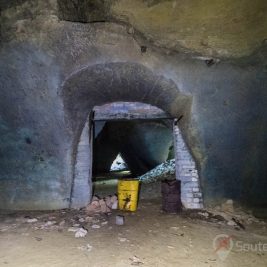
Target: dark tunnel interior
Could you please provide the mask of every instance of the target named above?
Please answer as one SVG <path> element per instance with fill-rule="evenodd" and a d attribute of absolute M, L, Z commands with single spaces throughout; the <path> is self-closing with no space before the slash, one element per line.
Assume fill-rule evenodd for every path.
<path fill-rule="evenodd" d="M 93 158 L 93 176 L 98 176 L 98 175 L 110 172 L 111 165 L 119 153 L 127 165 L 133 177 L 139 176 L 147 172 L 163 162 L 174 157 L 172 146 L 173 142 L 171 126 L 169 122 L 164 120 L 158 121 L 147 121 L 137 120 L 121 121 L 117 121 L 95 122 L 95 132 Z"/>

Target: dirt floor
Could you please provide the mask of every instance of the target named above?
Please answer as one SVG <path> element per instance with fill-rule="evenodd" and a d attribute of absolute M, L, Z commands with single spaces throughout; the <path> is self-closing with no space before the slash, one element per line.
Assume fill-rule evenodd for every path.
<path fill-rule="evenodd" d="M 266 222 L 261 221 L 245 224 L 245 230 L 226 224 L 216 217 L 208 219 L 204 216 L 200 216 L 201 212 L 194 212 L 179 214 L 167 214 L 161 211 L 160 200 L 140 200 L 138 212 L 132 213 L 114 211 L 110 214 L 96 214 L 89 216 L 82 210 L 65 210 L 49 212 L 19 212 L 0 215 L 0 266 L 38 267 L 43 266 L 51 267 L 86 266 L 104 267 L 115 266 L 191 266 L 267 266 L 267 251 L 264 251 L 264 247 L 259 248 L 255 251 L 240 251 L 240 246 L 236 246 L 238 240 L 240 244 L 267 244 L 267 237 Z M 222 260 L 213 245 L 214 238 L 222 233 L 231 236 L 234 246 L 227 257 Z M 75 232 L 70 231 L 74 227 L 85 227 L 88 231 L 85 237 L 75 238 Z M 117 214 L 125 216 L 125 224 L 121 226 L 115 224 L 115 218 Z"/>

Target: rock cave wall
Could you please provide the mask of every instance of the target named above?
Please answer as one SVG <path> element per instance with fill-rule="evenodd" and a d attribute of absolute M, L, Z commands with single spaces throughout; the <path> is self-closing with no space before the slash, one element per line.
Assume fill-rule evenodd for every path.
<path fill-rule="evenodd" d="M 183 116 L 179 126 L 185 140 L 197 163 L 203 192 L 204 203 L 230 198 L 252 205 L 263 205 L 267 203 L 267 171 L 266 162 L 267 138 L 267 97 L 266 86 L 267 82 L 266 11 L 266 1 L 257 0 L 252 6 L 251 1 L 216 1 L 212 4 L 203 0 L 196 5 L 191 1 L 112 1 L 102 9 L 100 18 L 93 6 L 85 12 L 84 19 L 80 21 L 80 15 L 63 1 L 21 1 L 1 1 L 0 85 L 0 209 L 53 209 L 69 207 L 77 146 L 86 118 L 93 106 L 116 101 L 138 101 L 157 106 L 173 116 Z M 102 5 L 104 1 L 95 1 L 96 5 Z M 166 30 L 171 23 L 170 33 Z M 180 17 L 173 23 L 173 17 Z M 162 18 L 158 10 L 163 10 Z M 80 1 L 70 1 L 76 4 Z"/>

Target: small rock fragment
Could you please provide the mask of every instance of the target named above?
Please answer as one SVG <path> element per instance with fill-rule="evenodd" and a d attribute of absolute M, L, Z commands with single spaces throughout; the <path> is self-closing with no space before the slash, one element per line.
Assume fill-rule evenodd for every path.
<path fill-rule="evenodd" d="M 0 228 L 0 232 L 3 232 L 8 230 L 9 228 L 9 226 L 2 226 L 4 227 Z"/>
<path fill-rule="evenodd" d="M 79 230 L 79 228 L 77 227 L 70 227 L 69 229 L 68 227 L 68 232 L 75 232 Z"/>
<path fill-rule="evenodd" d="M 43 225 L 46 227 L 51 226 L 57 223 L 56 221 L 48 221 Z"/>
<path fill-rule="evenodd" d="M 85 237 L 86 236 L 88 231 L 87 230 L 83 228 L 79 228 L 75 233 L 75 238 Z"/>
<path fill-rule="evenodd" d="M 116 210 L 114 209 L 118 209 L 118 199 L 116 195 L 113 195 L 111 198 L 111 209 Z"/>
<path fill-rule="evenodd" d="M 29 218 L 31 219 L 27 219 L 27 223 L 34 223 L 38 221 L 38 219 L 36 218 Z"/>
<path fill-rule="evenodd" d="M 232 220 L 231 220 L 227 222 L 227 225 L 232 226 L 236 226 L 237 224 Z"/>
<path fill-rule="evenodd" d="M 209 213 L 207 212 L 198 212 L 199 215 L 205 217 L 205 218 L 209 218 Z"/>
<path fill-rule="evenodd" d="M 80 250 L 90 252 L 91 251 L 93 247 L 89 244 L 88 244 L 84 246 L 82 246 L 76 247 Z"/>
<path fill-rule="evenodd" d="M 145 263 L 141 261 L 137 256 L 132 256 L 134 257 L 130 258 L 131 262 L 131 265 L 135 265 L 136 266 L 144 264 Z"/>
<path fill-rule="evenodd" d="M 124 242 L 127 241 L 127 238 L 122 237 L 118 237 L 118 238 L 120 242 Z"/>
<path fill-rule="evenodd" d="M 111 207 L 111 209 L 115 210 L 118 209 L 118 200 L 117 200 L 115 201 L 114 201 Z"/>
<path fill-rule="evenodd" d="M 80 222 L 82 223 L 86 221 L 85 220 L 84 218 L 80 218 L 79 221 Z"/>
<path fill-rule="evenodd" d="M 65 220 L 64 220 L 60 222 L 59 225 L 60 226 L 64 226 L 65 224 Z"/>
<path fill-rule="evenodd" d="M 120 215 L 117 215 L 116 218 L 116 225 L 124 225 L 124 220 L 125 222 L 124 216 Z"/>
<path fill-rule="evenodd" d="M 94 224 L 91 226 L 93 229 L 99 229 L 100 227 L 100 225 Z"/>

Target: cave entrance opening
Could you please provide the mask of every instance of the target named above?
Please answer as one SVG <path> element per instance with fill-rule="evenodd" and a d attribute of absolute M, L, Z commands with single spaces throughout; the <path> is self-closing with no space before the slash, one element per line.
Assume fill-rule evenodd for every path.
<path fill-rule="evenodd" d="M 93 193 L 101 197 L 115 193 L 118 179 L 123 178 L 137 178 L 143 175 L 167 160 L 174 158 L 172 123 L 173 118 L 157 107 L 142 103 L 136 102 L 116 102 L 94 107 L 91 117 L 91 121 L 93 134 L 92 143 L 93 141 L 92 168 Z M 159 182 L 156 186 L 142 186 L 141 195 L 145 197 L 158 197 L 160 193 Z M 146 192 L 148 187 L 151 192 Z"/>

